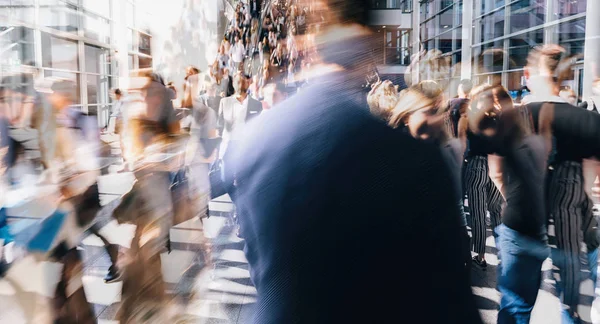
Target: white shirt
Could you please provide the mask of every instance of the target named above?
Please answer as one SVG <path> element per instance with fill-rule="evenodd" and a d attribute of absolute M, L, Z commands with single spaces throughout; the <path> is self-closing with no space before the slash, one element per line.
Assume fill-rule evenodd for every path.
<path fill-rule="evenodd" d="M 232 96 L 232 100 L 230 102 L 232 106 L 230 111 L 223 113 L 225 114 L 232 114 L 229 116 L 225 116 L 226 123 L 228 120 L 231 124 L 231 130 L 224 129 L 223 134 L 223 140 L 227 141 L 232 140 L 236 140 L 237 134 L 236 130 L 238 129 L 246 123 L 246 119 L 249 97 L 248 95 L 243 102 L 241 102 Z"/>
<path fill-rule="evenodd" d="M 233 61 L 238 63 L 243 61 L 243 58 L 245 50 L 244 45 L 240 42 L 235 44 L 234 44 L 231 49 L 231 58 Z"/>

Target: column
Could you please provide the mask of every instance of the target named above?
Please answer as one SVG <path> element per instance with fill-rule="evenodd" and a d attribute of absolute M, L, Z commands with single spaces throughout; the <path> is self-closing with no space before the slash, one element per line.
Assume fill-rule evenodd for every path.
<path fill-rule="evenodd" d="M 556 31 L 557 25 L 552 26 L 544 28 L 544 44 L 554 44 L 558 42 Z M 555 0 L 546 0 L 545 23 L 554 22 L 556 13 L 554 9 L 554 4 Z"/>
<path fill-rule="evenodd" d="M 584 66 L 583 70 L 584 75 L 583 84 L 583 100 L 587 100 L 592 94 L 592 82 L 596 79 L 600 77 L 600 70 L 599 66 L 600 62 L 600 20 L 597 16 L 592 14 L 586 18 L 585 37 Z M 600 12 L 600 1 L 588 0 L 586 13 L 595 13 Z"/>
<path fill-rule="evenodd" d="M 461 79 L 471 79 L 472 71 L 472 51 L 473 37 L 472 33 L 473 29 L 473 0 L 463 0 L 462 32 L 462 44 L 461 55 L 462 59 L 461 66 Z"/>
<path fill-rule="evenodd" d="M 420 47 L 420 41 L 421 37 L 420 32 L 420 0 L 413 0 L 412 25 L 412 37 L 413 41 L 412 48 L 412 55 L 415 59 L 419 57 Z M 419 83 L 419 63 L 417 62 L 411 66 L 411 80 L 413 85 Z"/>
<path fill-rule="evenodd" d="M 126 14 L 125 1 L 116 0 L 112 0 L 111 3 L 112 30 L 112 42 L 116 46 L 113 54 L 116 58 L 118 63 L 118 70 L 116 74 L 119 76 L 119 87 L 123 86 L 122 79 L 129 77 L 128 56 L 127 34 L 131 32 L 126 27 Z"/>

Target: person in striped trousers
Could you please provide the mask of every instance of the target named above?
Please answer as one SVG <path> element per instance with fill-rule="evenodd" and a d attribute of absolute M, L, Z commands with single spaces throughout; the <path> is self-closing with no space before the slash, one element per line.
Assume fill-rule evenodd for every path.
<path fill-rule="evenodd" d="M 581 249 L 581 242 L 586 243 L 588 264 L 592 274 L 591 278 L 595 286 L 597 267 L 597 252 L 600 241 L 597 229 L 598 225 L 592 213 L 593 204 L 586 192 L 581 160 L 591 157 L 597 157 L 600 153 L 600 115 L 570 105 L 557 95 L 563 75 L 571 70 L 570 58 L 566 57 L 564 48 L 557 45 L 545 45 L 531 51 L 528 57 L 525 77 L 533 98 L 523 109 L 527 114 L 536 133 L 543 133 L 543 124 L 550 125 L 548 140 L 554 147 L 550 158 L 551 166 L 547 179 L 547 207 L 550 219 L 553 219 L 556 245 L 552 252 L 553 265 L 558 268 L 557 292 L 562 295 L 563 309 L 563 323 L 578 323 L 580 318 L 577 310 L 579 303 L 579 290 L 582 279 L 581 272 L 582 266 L 581 259 L 585 257 Z M 539 112 L 545 107 L 550 108 L 552 112 L 549 122 L 544 123 Z"/>
<path fill-rule="evenodd" d="M 488 158 L 490 147 L 481 138 L 468 131 L 467 138 L 469 145 L 469 149 L 465 171 L 463 176 L 464 186 L 468 199 L 472 232 L 473 250 L 477 255 L 472 259 L 475 265 L 484 270 L 488 267 L 485 259 L 486 233 L 486 212 L 489 210 L 492 230 L 494 230 L 501 222 L 500 218 L 502 199 L 500 192 L 494 184 L 489 175 Z"/>

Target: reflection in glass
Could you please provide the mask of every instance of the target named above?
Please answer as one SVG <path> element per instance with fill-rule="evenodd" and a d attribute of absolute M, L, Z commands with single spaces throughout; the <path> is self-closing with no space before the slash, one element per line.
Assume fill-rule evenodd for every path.
<path fill-rule="evenodd" d="M 510 29 L 511 33 L 541 25 L 545 23 L 545 4 L 546 0 L 522 0 L 510 6 Z"/>
<path fill-rule="evenodd" d="M 480 50 L 482 54 L 477 58 L 478 66 L 478 73 L 487 73 L 491 72 L 502 71 L 504 64 L 504 60 L 503 41 L 497 41 L 495 42 L 489 43 L 482 46 Z"/>
<path fill-rule="evenodd" d="M 558 19 L 586 12 L 587 2 L 589 0 L 551 0 L 554 1 L 554 11 L 556 16 L 555 19 Z M 596 0 L 590 0 L 593 1 L 598 1 Z"/>
<path fill-rule="evenodd" d="M 152 68 L 152 59 L 151 57 L 147 57 L 139 56 L 139 68 L 142 69 L 148 68 Z"/>
<path fill-rule="evenodd" d="M 505 9 L 502 9 L 484 17 L 481 20 L 481 42 L 491 40 L 500 37 L 504 36 L 505 11 Z"/>
<path fill-rule="evenodd" d="M 82 7 L 88 10 L 92 11 L 105 17 L 110 17 L 110 9 L 109 5 L 110 1 L 104 0 L 80 0 L 81 2 Z"/>
<path fill-rule="evenodd" d="M 89 74 L 86 76 L 87 82 L 87 92 L 88 104 L 105 104 L 109 102 L 110 84 L 109 77 L 104 75 L 95 75 Z"/>
<path fill-rule="evenodd" d="M 0 56 L 0 64 L 13 65 L 25 64 L 28 65 L 34 65 L 35 58 L 34 47 L 34 41 L 33 30 L 29 28 L 18 26 L 10 26 L 8 27 L 0 27 L 0 34 L 3 34 L 0 38 L 0 49 L 2 52 Z"/>
<path fill-rule="evenodd" d="M 585 34 L 585 18 L 572 21 L 561 23 L 556 30 L 559 34 L 558 36 L 559 44 L 565 48 L 569 54 L 584 54 Z"/>
<path fill-rule="evenodd" d="M 447 10 L 440 14 L 438 18 L 439 19 L 439 23 L 438 24 L 440 29 L 440 33 L 441 33 L 450 29 L 454 26 L 454 7 L 452 6 Z"/>
<path fill-rule="evenodd" d="M 76 105 L 81 104 L 80 91 L 80 75 L 77 73 L 49 70 L 45 70 L 43 75 L 47 78 L 53 78 L 69 80 L 74 82 L 75 84 L 75 96 L 74 100 Z"/>
<path fill-rule="evenodd" d="M 543 29 L 538 29 L 531 32 L 512 37 L 509 41 L 509 56 L 514 63 L 516 68 L 521 68 L 525 66 L 528 53 L 533 47 L 544 43 L 544 33 Z"/>
<path fill-rule="evenodd" d="M 109 43 L 110 41 L 110 28 L 109 21 L 105 19 L 95 15 L 89 14 L 83 14 L 82 19 L 82 24 L 84 32 L 85 37 L 97 40 L 102 42 Z"/>
<path fill-rule="evenodd" d="M 144 54 L 151 55 L 151 36 L 141 33 L 139 33 L 139 46 L 138 48 L 139 52 Z"/>
<path fill-rule="evenodd" d="M 502 6 L 505 4 L 505 0 L 481 0 L 481 3 L 482 9 L 481 13 L 484 14 Z"/>
<path fill-rule="evenodd" d="M 452 44 L 453 42 L 452 37 L 452 33 L 442 35 L 439 39 L 439 50 L 443 53 L 451 52 L 452 50 Z"/>
<path fill-rule="evenodd" d="M 75 71 L 79 70 L 78 57 L 78 51 L 76 42 L 52 36 L 43 32 L 41 33 L 42 47 L 42 66 L 51 68 L 69 70 Z"/>
<path fill-rule="evenodd" d="M 107 49 L 97 47 L 85 44 L 85 62 L 86 67 L 85 70 L 86 72 L 102 74 L 110 74 L 110 67 L 109 50 Z"/>
<path fill-rule="evenodd" d="M 46 27 L 76 34 L 79 29 L 79 14 L 77 11 L 76 6 L 56 0 L 42 0 L 40 4 L 40 24 Z"/>

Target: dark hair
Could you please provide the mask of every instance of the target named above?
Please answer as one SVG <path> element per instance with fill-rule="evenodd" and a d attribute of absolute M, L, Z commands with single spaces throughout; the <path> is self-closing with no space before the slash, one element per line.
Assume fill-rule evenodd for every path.
<path fill-rule="evenodd" d="M 122 95 L 122 93 L 120 89 L 118 88 L 117 87 L 114 91 L 114 94 L 117 95 Z"/>
<path fill-rule="evenodd" d="M 459 84 L 462 88 L 465 93 L 468 94 L 472 91 L 473 87 L 473 83 L 468 79 L 462 79 Z"/>

